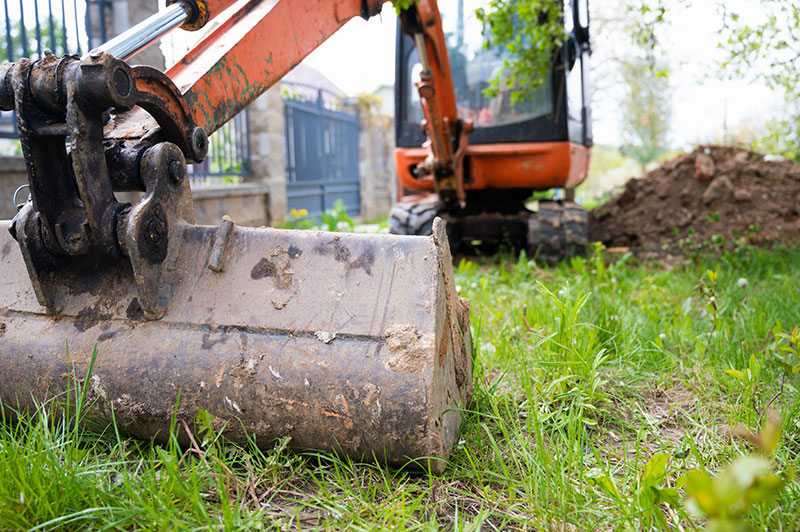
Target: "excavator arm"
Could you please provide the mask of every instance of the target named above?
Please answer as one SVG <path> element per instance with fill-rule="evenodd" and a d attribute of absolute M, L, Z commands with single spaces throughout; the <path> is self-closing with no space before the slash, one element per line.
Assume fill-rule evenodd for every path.
<path fill-rule="evenodd" d="M 457 296 L 444 222 L 436 223 L 432 237 L 345 234 L 238 227 L 226 216 L 218 227 L 196 225 L 186 162 L 200 162 L 207 152 L 209 135 L 261 94 L 352 17 L 378 13 L 381 0 L 181 0 L 82 58 L 53 56 L 0 65 L 0 109 L 15 109 L 31 194 L 12 222 L 0 220 L 0 409 L 31 411 L 79 380 L 91 377 L 91 413 L 116 419 L 131 435 L 166 442 L 176 414 L 191 424 L 201 408 L 211 413 L 231 440 L 269 446 L 274 438 L 289 436 L 294 446 L 338 451 L 358 459 L 376 459 L 397 465 L 412 462 L 441 472 L 457 438 L 461 415 L 472 391 L 468 303 Z M 414 20 L 432 67 L 420 84 L 431 143 L 433 176 L 451 188 L 459 132 L 438 16 L 433 1 L 420 0 Z M 124 60 L 171 29 L 182 25 L 190 29 L 211 26 L 206 37 L 166 74 L 149 67 L 130 67 Z M 144 191 L 135 204 L 117 201 L 116 191 Z M 187 444 L 190 435 L 180 432 L 178 440 Z"/>
<path fill-rule="evenodd" d="M 367 18 L 380 12 L 384 0 L 362 0 L 224 1 L 208 2 L 196 0 L 184 4 L 187 18 L 182 27 L 197 29 L 203 27 L 192 13 L 203 13 L 214 29 L 166 73 L 183 95 L 195 123 L 210 135 L 278 81 L 345 23 L 356 16 Z M 453 84 L 441 19 L 435 0 L 420 0 L 399 14 L 406 32 L 414 38 L 423 66 L 418 88 L 425 121 L 422 125 L 429 140 L 429 157 L 419 169 L 420 175 L 430 175 L 441 197 L 464 200 L 463 178 L 461 173 L 463 153 L 472 125 L 458 119 Z M 107 137 L 129 139 L 152 129 L 152 119 L 141 109 L 135 109 L 116 120 Z M 123 38 L 103 48 L 113 52 Z M 170 101 L 176 112 L 181 103 Z"/>
<path fill-rule="evenodd" d="M 208 34 L 166 73 L 182 94 L 194 122 L 210 135 L 276 83 L 311 52 L 352 18 L 359 16 L 367 18 L 380 12 L 384 0 L 268 0 L 230 1 L 218 0 L 203 10 L 211 17 Z M 109 135 L 115 138 L 132 138 L 139 134 L 144 116 L 140 110 L 135 110 L 118 119 Z M 203 5 L 199 0 L 194 0 L 186 6 Z M 113 44 L 100 49 L 113 50 Z"/>
<path fill-rule="evenodd" d="M 462 166 L 463 156 L 467 143 L 467 135 L 472 129 L 472 124 L 458 119 L 455 94 L 441 17 L 435 0 L 421 0 L 399 15 L 404 31 L 414 40 L 422 67 L 419 81 L 415 81 L 420 97 L 424 120 L 422 126 L 426 134 L 429 153 L 425 161 L 416 168 L 414 174 L 421 179 L 431 179 L 438 196 L 446 201 L 456 200 L 463 204 L 465 197 Z"/>

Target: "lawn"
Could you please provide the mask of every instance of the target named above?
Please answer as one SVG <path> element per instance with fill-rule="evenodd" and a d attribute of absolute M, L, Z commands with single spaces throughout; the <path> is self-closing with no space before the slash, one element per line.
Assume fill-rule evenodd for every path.
<path fill-rule="evenodd" d="M 761 249 L 745 247 L 721 255 L 647 260 L 598 252 L 552 268 L 510 255 L 457 261 L 456 279 L 461 295 L 470 298 L 473 328 L 475 396 L 465 413 L 460 440 L 444 475 L 356 463 L 327 454 L 294 452 L 281 439 L 267 452 L 227 444 L 210 430 L 198 435 L 193 449 L 155 445 L 126 438 L 110 428 L 97 437 L 75 423 L 76 415 L 56 417 L 57 404 L 45 405 L 35 417 L 0 424 L 0 529 L 148 529 L 453 530 L 658 530 L 662 529 L 793 530 L 800 528 L 800 488 L 792 472 L 800 463 L 800 362 L 790 336 L 800 322 L 800 247 Z"/>

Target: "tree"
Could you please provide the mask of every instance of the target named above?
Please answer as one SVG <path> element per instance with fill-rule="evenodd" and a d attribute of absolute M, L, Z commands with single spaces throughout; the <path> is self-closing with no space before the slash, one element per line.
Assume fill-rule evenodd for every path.
<path fill-rule="evenodd" d="M 729 79 L 742 79 L 763 82 L 777 91 L 782 91 L 786 104 L 786 117 L 764 123 L 767 134 L 753 145 L 753 149 L 781 154 L 800 162 L 800 85 L 797 81 L 800 64 L 800 3 L 786 0 L 762 0 L 758 3 L 759 13 L 754 12 L 752 3 L 717 0 L 716 4 L 722 21 L 718 46 L 725 56 L 719 64 L 719 76 Z M 633 11 L 638 11 L 638 15 L 630 19 L 634 21 L 633 35 L 646 41 L 648 33 L 655 33 L 669 28 L 669 13 L 692 6 L 692 0 L 675 0 L 668 4 L 663 0 L 646 0 L 633 6 Z"/>
<path fill-rule="evenodd" d="M 555 54 L 561 47 L 568 37 L 564 26 L 562 14 L 562 2 L 558 0 L 490 0 L 489 9 L 479 8 L 476 12 L 477 17 L 484 25 L 485 48 L 505 47 L 511 55 L 511 59 L 506 59 L 502 68 L 496 78 L 489 80 L 488 96 L 492 97 L 498 95 L 504 87 L 515 88 L 511 95 L 511 103 L 516 103 L 532 96 L 536 90 L 542 86 L 550 72 Z"/>
<path fill-rule="evenodd" d="M 789 116 L 767 125 L 769 131 L 755 148 L 782 154 L 800 163 L 800 85 L 798 81 L 798 70 L 800 66 L 800 4 L 783 0 L 760 0 L 763 16 L 758 20 L 748 19 L 737 10 L 721 2 L 719 6 L 723 21 L 723 38 L 719 46 L 725 51 L 726 57 L 720 65 L 723 75 L 729 78 L 738 77 L 765 82 L 770 87 L 784 92 Z"/>
<path fill-rule="evenodd" d="M 18 20 L 9 24 L 9 35 L 11 43 L 11 51 L 9 55 L 8 44 L 6 36 L 0 39 L 0 61 L 10 60 L 15 61 L 25 57 L 38 57 L 39 44 L 36 37 L 35 24 L 27 20 L 24 34 L 26 47 L 23 47 L 23 30 L 21 21 Z M 52 16 L 40 21 L 40 27 L 46 29 L 52 26 L 53 30 L 52 36 L 47 30 L 42 36 L 42 50 L 49 49 L 58 55 L 70 53 L 62 47 L 66 40 L 64 23 Z"/>
<path fill-rule="evenodd" d="M 672 95 L 670 87 L 668 62 L 657 32 L 665 23 L 666 10 L 661 0 L 629 3 L 624 6 L 625 20 L 622 31 L 630 40 L 630 46 L 625 54 L 616 58 L 617 67 L 623 89 L 620 104 L 621 129 L 624 143 L 622 148 L 623 152 L 638 162 L 644 171 L 646 164 L 654 160 L 667 149 L 672 106 Z"/>
<path fill-rule="evenodd" d="M 671 95 L 667 62 L 658 37 L 664 24 L 667 11 L 663 0 L 646 0 L 636 2 L 625 0 L 616 11 L 614 20 L 610 21 L 614 41 L 627 43 L 624 49 L 606 55 L 607 63 L 612 65 L 615 93 L 621 94 L 619 116 L 626 154 L 633 157 L 643 167 L 667 149 L 671 115 Z M 543 83 L 551 69 L 556 54 L 568 37 L 563 18 L 563 2 L 556 0 L 491 0 L 487 10 L 477 10 L 478 17 L 483 23 L 487 47 L 504 46 L 511 54 L 499 76 L 490 82 L 489 96 L 495 95 L 504 87 L 516 88 L 511 97 L 517 101 L 529 97 Z M 604 40 L 601 46 L 610 46 L 610 41 Z"/>
<path fill-rule="evenodd" d="M 634 58 L 620 62 L 621 75 L 625 85 L 624 98 L 621 104 L 621 119 L 623 141 L 622 152 L 640 163 L 644 172 L 646 164 L 654 160 L 662 153 L 668 149 L 668 137 L 670 128 L 671 108 L 671 94 L 668 76 L 663 74 L 655 58 Z"/>

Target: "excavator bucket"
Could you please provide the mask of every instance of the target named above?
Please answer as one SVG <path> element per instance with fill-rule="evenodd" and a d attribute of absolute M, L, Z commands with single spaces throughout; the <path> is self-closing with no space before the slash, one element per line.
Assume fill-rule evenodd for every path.
<path fill-rule="evenodd" d="M 356 459 L 376 459 L 395 466 L 427 457 L 447 459 L 457 437 L 462 409 L 471 397 L 471 350 L 467 302 L 456 294 L 447 239 L 440 219 L 432 237 L 349 234 L 236 227 L 226 219 L 219 227 L 183 225 L 164 261 L 164 269 L 177 273 L 162 318 L 146 320 L 130 260 L 90 257 L 64 265 L 49 290 L 58 310 L 56 315 L 39 303 L 19 244 L 9 234 L 10 222 L 0 222 L 0 399 L 8 412 L 29 411 L 45 401 L 64 396 L 70 383 L 88 378 L 93 413 L 112 419 L 132 436 L 166 442 L 174 415 L 191 425 L 201 409 L 209 412 L 226 439 L 241 443 L 249 439 L 269 448 L 275 438 L 289 436 L 294 447 L 338 451 Z M 430 468 L 441 471 L 445 461 L 432 459 Z M 178 441 L 189 445 L 188 434 L 181 430 Z"/>
<path fill-rule="evenodd" d="M 40 60 L 0 64 L 0 110 L 14 110 L 31 193 L 12 221 L 0 223 L 0 404 L 7 413 L 31 411 L 39 404 L 68 395 L 77 381 L 89 392 L 92 418 L 112 419 L 132 436 L 166 442 L 174 425 L 180 442 L 190 444 L 188 429 L 202 410 L 211 413 L 217 428 L 229 440 L 269 447 L 275 438 L 289 436 L 294 447 L 338 451 L 357 459 L 374 459 L 397 465 L 411 462 L 440 471 L 452 449 L 472 389 L 468 305 L 456 294 L 444 222 L 438 219 L 432 237 L 345 234 L 236 227 L 229 218 L 216 227 L 196 225 L 186 162 L 202 162 L 208 150 L 207 126 L 212 131 L 266 87 L 263 82 L 241 99 L 220 100 L 212 113 L 193 114 L 202 103 L 157 69 L 122 62 L 160 20 L 175 26 L 188 16 L 188 4 L 180 2 L 105 45 L 115 54 L 96 48 L 85 57 L 44 55 Z M 265 11 L 269 3 L 243 14 L 274 22 L 286 11 Z M 144 192 L 135 204 L 119 202 L 116 192 Z M 335 28 L 348 18 L 336 17 Z"/>

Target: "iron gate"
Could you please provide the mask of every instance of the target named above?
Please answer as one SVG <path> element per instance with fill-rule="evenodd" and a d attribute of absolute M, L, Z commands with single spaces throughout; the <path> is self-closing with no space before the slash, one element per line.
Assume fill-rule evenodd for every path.
<path fill-rule="evenodd" d="M 359 119 L 357 107 L 342 103 L 339 98 L 322 90 L 301 85 L 284 83 L 283 97 L 284 101 L 286 148 L 287 197 L 289 209 L 306 210 L 310 216 L 316 216 L 333 207 L 338 198 L 343 202 L 350 216 L 360 215 L 360 192 L 358 166 L 359 160 Z"/>
<path fill-rule="evenodd" d="M 105 41 L 107 33 L 106 22 L 111 4 L 111 0 L 3 0 L 3 6 L 0 14 L 5 35 L 0 42 L 0 61 L 16 61 L 23 57 L 34 59 L 42 57 L 44 50 L 49 50 L 57 55 L 75 54 L 80 55 Z M 0 111 L 0 138 L 17 138 L 16 123 L 12 111 Z"/>
<path fill-rule="evenodd" d="M 5 30 L 5 37 L 0 39 L 0 62 L 5 60 L 16 61 L 23 57 L 39 58 L 47 48 L 57 55 L 75 54 L 79 56 L 106 41 L 110 28 L 106 27 L 113 15 L 112 0 L 2 0 L 0 27 Z M 225 124 L 209 138 L 209 149 L 207 157 L 202 163 L 190 166 L 193 186 L 212 184 L 237 183 L 251 174 L 247 109 Z M 19 153 L 18 143 L 1 139 L 17 139 L 16 120 L 12 111 L 0 111 L 0 153 Z"/>

